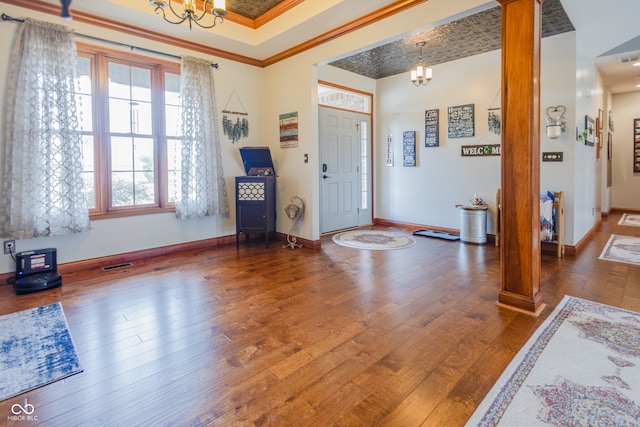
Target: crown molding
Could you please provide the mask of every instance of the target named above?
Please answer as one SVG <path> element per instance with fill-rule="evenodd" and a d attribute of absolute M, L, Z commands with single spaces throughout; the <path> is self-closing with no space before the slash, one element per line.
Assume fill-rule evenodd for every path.
<path fill-rule="evenodd" d="M 178 38 L 144 28 L 129 25 L 121 22 L 74 10 L 73 15 L 74 20 L 110 30 L 132 35 L 178 47 L 258 67 L 266 67 L 333 40 L 364 27 L 411 8 L 429 0 L 399 0 L 393 3 L 347 23 L 306 41 L 264 60 L 256 59 Z M 52 15 L 60 15 L 60 6 L 39 0 L 0 0 L 0 2 Z M 305 0 L 285 0 L 276 7 L 254 21 L 254 25 L 262 25 L 295 6 Z M 252 21 L 231 13 L 225 18 L 235 22 L 236 18 Z"/>

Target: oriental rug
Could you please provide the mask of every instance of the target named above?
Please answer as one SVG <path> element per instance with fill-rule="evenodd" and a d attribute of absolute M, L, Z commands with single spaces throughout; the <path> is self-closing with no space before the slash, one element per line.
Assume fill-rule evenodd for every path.
<path fill-rule="evenodd" d="M 640 313 L 625 310 L 573 297 L 565 296 L 562 301 L 517 354 L 469 420 L 466 426 L 637 426 L 640 422 Z"/>
<path fill-rule="evenodd" d="M 625 236 L 612 234 L 598 259 L 620 262 L 637 265 L 640 265 L 640 237 Z"/>
<path fill-rule="evenodd" d="M 640 214 L 630 214 L 624 213 L 618 223 L 620 225 L 624 225 L 631 226 L 640 227 Z"/>
<path fill-rule="evenodd" d="M 48 305 L 0 316 L 0 400 L 4 400 L 30 390 L 59 380 L 82 371 L 63 310 L 60 302 Z"/>
<path fill-rule="evenodd" d="M 354 230 L 337 234 L 333 236 L 333 241 L 340 245 L 353 248 L 372 250 L 383 250 L 402 249 L 411 247 L 416 243 L 415 239 L 409 235 L 401 233 L 382 230 Z"/>

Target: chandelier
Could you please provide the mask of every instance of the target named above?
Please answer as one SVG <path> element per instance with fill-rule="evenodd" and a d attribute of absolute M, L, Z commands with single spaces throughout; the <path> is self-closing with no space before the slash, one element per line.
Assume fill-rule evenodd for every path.
<path fill-rule="evenodd" d="M 422 56 L 422 49 L 425 45 L 427 43 L 423 41 L 415 44 L 420 47 L 420 54 L 418 63 L 416 69 L 411 71 L 411 81 L 415 86 L 426 85 L 431 81 L 432 77 L 432 69 L 424 67 Z"/>
<path fill-rule="evenodd" d="M 174 9 L 173 4 L 176 1 L 168 0 L 150 0 L 150 4 L 155 7 L 156 14 L 162 13 L 164 20 L 172 24 L 179 24 L 188 21 L 191 30 L 193 22 L 201 28 L 212 28 L 217 24 L 218 18 L 222 24 L 227 14 L 225 0 L 201 0 L 202 6 L 200 11 L 197 6 L 196 0 L 182 0 L 183 11 L 179 12 Z M 209 11 L 213 17 L 212 23 L 206 24 L 200 22 L 207 14 Z M 168 19 L 165 12 L 167 8 L 176 16 L 177 20 Z"/>

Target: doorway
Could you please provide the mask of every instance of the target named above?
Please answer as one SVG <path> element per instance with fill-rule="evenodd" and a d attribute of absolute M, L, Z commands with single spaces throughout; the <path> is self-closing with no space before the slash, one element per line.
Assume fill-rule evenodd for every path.
<path fill-rule="evenodd" d="M 320 171 L 320 203 L 321 207 L 320 232 L 325 233 L 372 224 L 372 203 L 371 119 L 370 115 L 331 107 L 319 106 Z"/>

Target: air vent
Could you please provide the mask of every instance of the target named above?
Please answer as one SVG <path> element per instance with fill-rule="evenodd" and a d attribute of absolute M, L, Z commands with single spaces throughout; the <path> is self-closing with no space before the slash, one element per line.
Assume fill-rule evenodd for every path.
<path fill-rule="evenodd" d="M 640 52 L 636 51 L 637 52 L 632 52 L 628 53 L 618 54 L 618 58 L 621 63 L 635 62 L 639 60 L 640 58 Z"/>
<path fill-rule="evenodd" d="M 108 266 L 102 267 L 102 271 L 110 271 L 118 269 L 120 269 L 133 266 L 133 263 L 129 262 L 125 263 Z"/>

